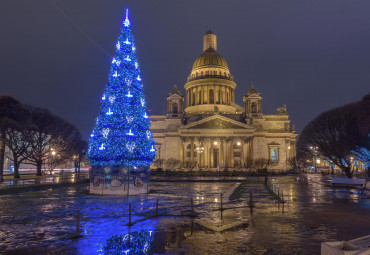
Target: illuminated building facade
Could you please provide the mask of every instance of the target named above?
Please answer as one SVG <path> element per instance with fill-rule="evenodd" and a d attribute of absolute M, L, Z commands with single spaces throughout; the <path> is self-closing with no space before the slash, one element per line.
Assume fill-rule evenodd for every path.
<path fill-rule="evenodd" d="M 184 87 L 186 91 L 186 100 L 178 89 L 176 85 L 167 98 L 168 107 L 166 115 L 150 115 L 151 125 L 151 130 L 156 141 L 157 158 L 167 159 L 171 158 L 178 159 L 181 163 L 181 167 L 190 168 L 223 169 L 248 168 L 258 159 L 270 160 L 273 164 L 268 168 L 276 170 L 289 170 L 289 161 L 295 157 L 295 146 L 297 134 L 291 126 L 285 106 L 277 109 L 278 113 L 274 115 L 263 115 L 262 110 L 262 97 L 252 85 L 243 98 L 244 106 L 235 103 L 235 89 L 237 85 L 231 74 L 226 61 L 217 51 L 217 36 L 210 30 L 204 35 L 203 52 L 195 61 L 190 74 Z"/>

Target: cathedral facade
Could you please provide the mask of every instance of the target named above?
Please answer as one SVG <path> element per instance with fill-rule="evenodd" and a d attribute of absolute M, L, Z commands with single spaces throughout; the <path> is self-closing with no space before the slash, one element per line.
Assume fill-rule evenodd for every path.
<path fill-rule="evenodd" d="M 283 171 L 290 168 L 291 159 L 295 157 L 295 146 L 297 133 L 291 127 L 289 118 L 285 106 L 277 109 L 278 113 L 274 115 L 263 115 L 262 110 L 262 96 L 254 88 L 253 83 L 243 98 L 244 106 L 235 103 L 235 90 L 236 86 L 225 59 L 217 53 L 217 36 L 210 30 L 204 35 L 203 46 L 203 53 L 195 60 L 190 74 L 184 87 L 186 91 L 186 98 L 181 94 L 176 85 L 167 98 L 167 115 L 150 115 L 151 125 L 151 130 L 156 141 L 157 159 L 179 159 L 181 168 L 210 169 L 237 169 L 250 168 L 254 162 L 269 160 L 270 164 L 269 169 Z"/>

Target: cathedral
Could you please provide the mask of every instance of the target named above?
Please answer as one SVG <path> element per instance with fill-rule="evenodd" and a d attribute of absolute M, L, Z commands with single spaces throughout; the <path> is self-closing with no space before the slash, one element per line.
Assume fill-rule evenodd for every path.
<path fill-rule="evenodd" d="M 176 85 L 167 98 L 167 114 L 150 116 L 152 133 L 156 143 L 157 159 L 168 159 L 173 158 L 179 160 L 181 168 L 222 170 L 227 169 L 244 169 L 253 166 L 253 162 L 269 160 L 270 164 L 268 168 L 277 171 L 284 171 L 290 168 L 290 160 L 295 157 L 295 146 L 297 134 L 294 130 L 294 125 L 290 126 L 290 121 L 285 106 L 277 109 L 278 113 L 274 115 L 263 115 L 262 110 L 262 96 L 252 85 L 243 98 L 244 106 L 235 103 L 235 90 L 236 86 L 225 59 L 217 51 L 217 36 L 210 30 L 204 35 L 203 44 L 203 53 L 195 61 L 185 84 L 186 99 L 178 89 Z M 186 108 L 183 107 L 186 100 Z"/>

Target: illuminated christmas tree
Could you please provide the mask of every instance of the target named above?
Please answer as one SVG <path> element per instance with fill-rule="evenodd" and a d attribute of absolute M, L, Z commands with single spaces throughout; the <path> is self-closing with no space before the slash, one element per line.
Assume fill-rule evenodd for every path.
<path fill-rule="evenodd" d="M 103 169 L 108 166 L 115 168 L 120 167 L 148 167 L 152 162 L 155 156 L 154 142 L 150 128 L 150 123 L 146 109 L 146 105 L 143 90 L 143 83 L 140 74 L 140 68 L 136 55 L 136 49 L 128 15 L 128 10 L 126 10 L 126 16 L 116 46 L 116 53 L 111 63 L 111 68 L 108 81 L 105 92 L 101 99 L 101 109 L 94 128 L 90 136 L 88 156 L 91 166 L 96 169 Z"/>

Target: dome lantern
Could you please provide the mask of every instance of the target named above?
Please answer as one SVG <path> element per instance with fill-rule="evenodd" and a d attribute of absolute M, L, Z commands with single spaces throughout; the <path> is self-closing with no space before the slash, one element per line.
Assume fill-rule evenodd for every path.
<path fill-rule="evenodd" d="M 207 31 L 203 38 L 203 51 L 205 51 L 210 48 L 215 49 L 213 50 L 217 51 L 217 38 L 215 34 L 210 30 L 208 31 Z"/>

